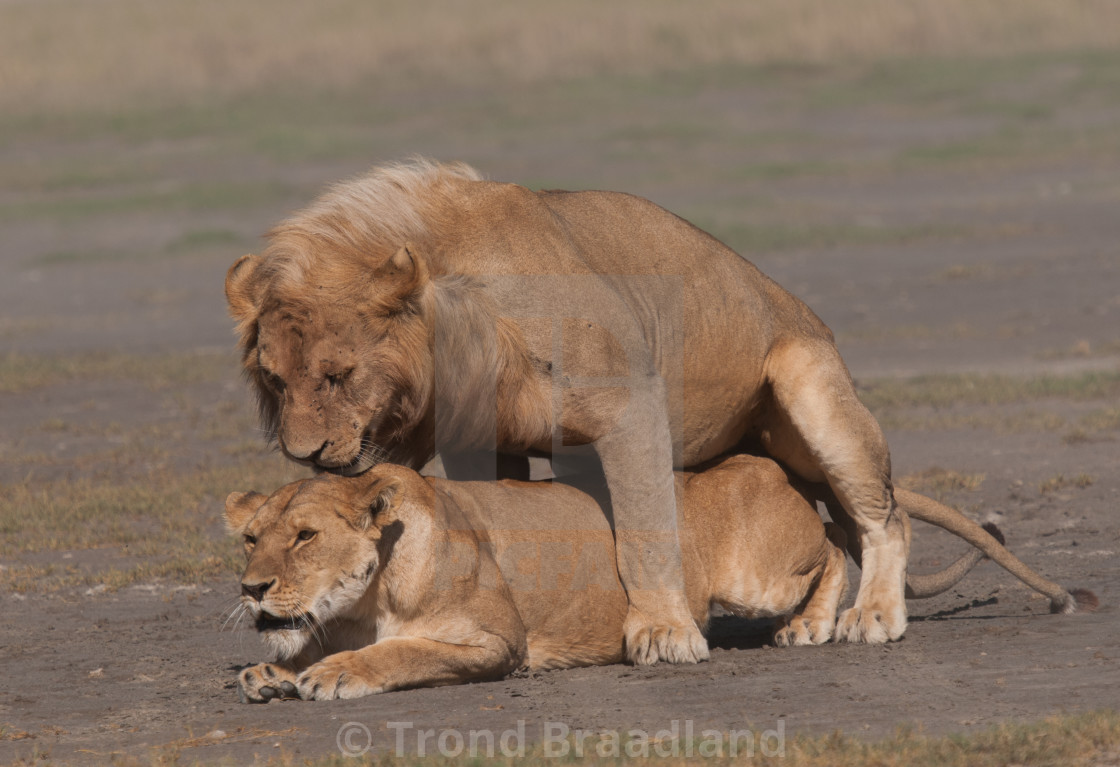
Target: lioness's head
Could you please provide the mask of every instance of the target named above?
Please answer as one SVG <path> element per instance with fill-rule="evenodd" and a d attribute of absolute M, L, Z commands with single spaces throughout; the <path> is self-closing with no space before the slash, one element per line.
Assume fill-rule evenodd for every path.
<path fill-rule="evenodd" d="M 431 282 L 423 259 L 406 244 L 381 262 L 369 254 L 348 252 L 344 241 L 312 242 L 302 236 L 280 230 L 263 256 L 243 256 L 228 271 L 225 288 L 232 316 L 238 321 L 244 369 L 257 394 L 262 417 L 287 457 L 335 473 L 355 475 L 386 459 L 424 462 L 433 448 L 415 445 L 412 436 L 431 413 L 431 330 L 421 306 Z"/>
<path fill-rule="evenodd" d="M 253 492 L 233 492 L 226 500 L 226 523 L 231 532 L 242 536 L 248 562 L 241 580 L 242 601 L 262 635 L 282 660 L 296 656 L 318 632 L 320 640 L 330 621 L 351 616 L 385 565 L 404 528 L 402 517 L 428 498 L 428 485 L 413 471 L 386 464 L 355 478 L 326 474 L 288 484 L 269 497 Z"/>

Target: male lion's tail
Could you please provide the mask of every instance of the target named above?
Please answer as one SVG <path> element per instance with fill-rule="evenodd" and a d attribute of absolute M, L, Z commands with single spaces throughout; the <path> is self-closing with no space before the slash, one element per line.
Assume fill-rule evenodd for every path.
<path fill-rule="evenodd" d="M 986 556 L 1027 585 L 1050 599 L 1051 613 L 1091 612 L 1096 610 L 1099 603 L 1095 593 L 1086 589 L 1068 589 L 1041 576 L 1005 548 L 1002 533 L 993 525 L 982 526 L 970 520 L 954 509 L 915 492 L 895 488 L 895 499 L 902 511 L 915 519 L 935 525 L 959 537 L 974 546 L 977 550 L 964 555 L 944 570 L 928 575 L 907 575 L 906 598 L 924 598 L 933 596 L 952 587 Z M 851 532 L 848 537 L 848 550 L 858 565 L 861 559 L 858 540 L 852 520 L 826 484 L 814 485 L 814 495 L 825 504 L 834 521 Z"/>
<path fill-rule="evenodd" d="M 1060 585 L 1046 579 L 1034 571 L 1005 548 L 1002 542 L 977 524 L 950 507 L 911 491 L 895 489 L 895 498 L 904 511 L 914 518 L 940 527 L 967 541 L 1028 586 L 1050 598 L 1051 613 L 1093 612 L 1099 604 L 1097 597 L 1091 591 L 1084 589 L 1068 590 Z"/>
<path fill-rule="evenodd" d="M 973 547 L 947 567 L 935 573 L 925 574 L 908 574 L 906 580 L 905 595 L 907 599 L 923 599 L 933 597 L 951 588 L 968 574 L 978 563 L 987 557 L 981 549 Z M 980 527 L 1002 545 L 1006 542 L 999 528 L 991 523 L 985 523 Z"/>

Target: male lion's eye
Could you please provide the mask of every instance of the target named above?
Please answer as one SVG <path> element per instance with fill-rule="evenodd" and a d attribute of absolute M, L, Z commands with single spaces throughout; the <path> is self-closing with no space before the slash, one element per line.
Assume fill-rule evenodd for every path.
<path fill-rule="evenodd" d="M 267 386 L 277 393 L 282 393 L 285 389 L 285 384 L 282 378 L 274 373 L 265 370 L 264 375 L 264 380 Z"/>
<path fill-rule="evenodd" d="M 351 373 L 352 369 L 344 371 L 326 374 L 325 377 L 329 385 L 332 390 L 339 388 L 347 380 Z"/>
<path fill-rule="evenodd" d="M 309 530 L 305 529 L 300 531 L 297 536 L 298 541 L 306 541 L 310 540 L 315 537 L 317 531 Z"/>

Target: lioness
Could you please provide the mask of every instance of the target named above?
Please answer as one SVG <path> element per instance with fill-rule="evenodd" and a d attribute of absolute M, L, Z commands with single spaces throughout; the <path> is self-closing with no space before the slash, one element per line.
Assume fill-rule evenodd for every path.
<path fill-rule="evenodd" d="M 419 162 L 380 168 L 336 187 L 271 230 L 265 252 L 240 258 L 227 272 L 225 291 L 238 329 L 245 371 L 259 397 L 262 418 L 288 457 L 337 473 L 355 475 L 384 460 L 419 468 L 438 451 L 556 452 L 570 446 L 592 445 L 605 472 L 613 508 L 619 571 L 630 602 L 625 631 L 628 657 L 637 663 L 698 661 L 708 650 L 692 619 L 683 586 L 673 495 L 672 468 L 696 466 L 751 438 L 806 480 L 829 484 L 854 524 L 863 567 L 858 598 L 839 620 L 836 636 L 847 641 L 882 642 L 899 638 L 907 625 L 903 590 L 909 544 L 908 520 L 893 501 L 889 449 L 877 423 L 858 398 L 830 331 L 808 307 L 716 239 L 647 200 L 619 193 L 532 191 L 521 186 L 484 181 L 468 166 Z"/>
<path fill-rule="evenodd" d="M 248 563 L 242 579 L 243 604 L 279 660 L 246 668 L 239 675 L 243 700 L 261 703 L 275 697 L 348 698 L 407 687 L 443 685 L 502 676 L 520 667 L 555 668 L 614 663 L 623 660 L 627 600 L 618 579 L 611 528 L 597 503 L 578 489 L 557 483 L 460 482 L 422 477 L 408 468 L 385 464 L 354 478 L 326 474 L 287 485 L 268 498 L 256 493 L 231 493 L 226 504 L 227 525 L 244 537 Z M 679 527 L 691 620 L 704 627 L 714 603 L 744 617 L 781 617 L 774 641 L 780 645 L 820 644 L 832 636 L 838 604 L 847 588 L 843 533 L 836 526 L 825 527 L 816 511 L 811 488 L 794 484 L 778 465 L 766 458 L 734 455 L 695 475 L 678 474 L 675 487 L 682 498 Z M 1075 600 L 1068 592 L 1028 571 L 993 538 L 953 510 L 919 497 L 914 516 L 956 521 L 959 533 L 1051 596 L 1054 608 L 1071 609 Z M 936 586 L 947 589 L 963 571 Z"/>

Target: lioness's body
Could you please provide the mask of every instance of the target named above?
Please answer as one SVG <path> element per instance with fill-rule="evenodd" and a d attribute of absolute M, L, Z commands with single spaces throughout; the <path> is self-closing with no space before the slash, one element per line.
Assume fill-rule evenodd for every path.
<path fill-rule="evenodd" d="M 504 481 L 494 482 L 457 482 L 428 477 L 435 493 L 464 513 L 473 527 L 468 539 L 480 531 L 491 547 L 523 622 L 528 642 L 527 665 L 539 669 L 620 662 L 623 658 L 623 624 L 627 603 L 615 562 L 612 529 L 598 504 L 585 492 L 560 483 Z M 717 604 L 737 615 L 753 618 L 792 616 L 822 580 L 826 582 L 813 613 L 817 643 L 828 640 L 846 581 L 843 549 L 831 544 L 814 505 L 795 488 L 786 472 L 769 459 L 737 454 L 699 473 L 676 472 L 679 531 L 688 605 L 693 621 L 706 628 L 712 606 Z M 463 532 L 453 531 L 453 541 Z"/>
<path fill-rule="evenodd" d="M 226 505 L 229 524 L 255 540 L 243 581 L 246 603 L 280 661 L 243 670 L 240 683 L 247 701 L 266 700 L 286 682 L 305 699 L 353 697 L 405 687 L 437 685 L 503 676 L 519 667 L 557 668 L 622 662 L 628 601 L 616 571 L 612 531 L 596 501 L 581 491 L 558 483 L 460 482 L 424 477 L 402 467 L 381 466 L 358 478 L 323 476 L 283 488 L 268 499 L 255 494 L 235 494 Z M 680 527 L 691 618 L 704 627 L 714 603 L 746 617 L 793 617 L 776 635 L 781 644 L 821 643 L 829 638 L 847 581 L 844 551 L 832 543 L 814 506 L 794 488 L 785 472 L 770 460 L 736 455 L 701 473 L 676 478 L 682 497 Z M 309 614 L 316 618 L 277 628 L 278 620 Z M 368 572 L 365 590 L 348 574 Z M 379 497 L 388 497 L 368 519 L 364 516 Z M 301 543 L 298 531 L 313 529 L 315 536 Z"/>
<path fill-rule="evenodd" d="M 243 603 L 279 660 L 243 669 L 239 684 L 244 699 L 258 703 L 277 696 L 316 699 L 355 697 L 407 687 L 432 686 L 500 677 L 520 667 L 555 668 L 614 663 L 623 660 L 628 603 L 615 566 L 611 530 L 599 505 L 582 491 L 559 483 L 457 482 L 421 476 L 401 466 L 382 465 L 354 479 L 327 475 L 286 485 L 268 498 L 255 493 L 233 493 L 226 502 L 227 524 L 246 537 L 248 564 L 242 578 Z M 715 603 L 743 617 L 779 617 L 774 641 L 781 645 L 821 644 L 832 637 L 837 608 L 847 586 L 843 532 L 823 524 L 814 506 L 817 495 L 835 509 L 829 491 L 802 485 L 767 458 L 736 456 L 720 459 L 702 473 L 676 475 L 689 611 L 695 623 L 704 627 Z M 1096 597 L 1084 590 L 1069 591 L 1032 571 L 984 530 L 954 510 L 914 493 L 902 492 L 902 501 L 915 517 L 942 526 L 972 544 L 1030 586 L 1049 596 L 1053 612 L 1095 609 Z M 953 585 L 978 559 L 968 556 L 925 583 L 926 597 Z"/>
<path fill-rule="evenodd" d="M 631 603 L 626 645 L 633 661 L 693 661 L 706 657 L 706 647 L 689 615 L 681 578 L 671 472 L 721 454 L 749 436 L 808 481 L 828 483 L 855 523 L 864 565 L 859 596 L 837 630 L 842 639 L 877 642 L 898 638 L 905 630 L 904 580 L 909 541 L 908 520 L 893 504 L 888 447 L 877 424 L 858 398 L 829 330 L 805 305 L 713 237 L 644 199 L 610 192 L 550 193 L 481 180 L 469 168 L 423 165 L 383 169 L 337 188 L 275 229 L 263 256 L 242 258 L 228 272 L 226 292 L 241 329 L 245 365 L 261 396 L 262 408 L 288 456 L 353 475 L 386 458 L 418 468 L 437 450 L 553 451 L 566 446 L 592 444 L 603 465 L 614 512 L 618 566 Z"/>

